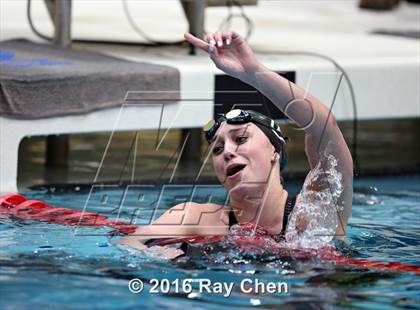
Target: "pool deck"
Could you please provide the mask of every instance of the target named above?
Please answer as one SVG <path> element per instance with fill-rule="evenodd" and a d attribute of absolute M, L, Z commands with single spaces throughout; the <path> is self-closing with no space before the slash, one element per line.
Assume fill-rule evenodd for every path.
<path fill-rule="evenodd" d="M 318 57 L 292 54 L 296 52 L 307 52 L 325 55 L 335 60 L 347 72 L 355 92 L 358 120 L 416 118 L 420 117 L 420 40 L 411 38 L 376 34 L 372 32 L 383 30 L 394 31 L 420 31 L 420 6 L 402 2 L 396 10 L 383 12 L 360 10 L 356 1 L 259 1 L 257 6 L 244 7 L 246 14 L 254 22 L 254 31 L 249 41 L 261 62 L 276 71 L 292 71 L 296 73 L 296 82 L 330 106 L 340 77 L 340 72 L 332 63 Z M 184 98 L 204 96 L 212 101 L 215 89 L 214 76 L 222 73 L 212 65 L 205 53 L 200 51 L 196 56 L 188 55 L 188 48 L 182 47 L 148 48 L 107 45 L 75 44 L 74 48 L 98 51 L 135 61 L 143 61 L 174 66 L 181 71 L 181 89 Z M 16 191 L 17 151 L 21 139 L 25 136 L 32 135 L 75 132 L 58 125 L 66 118 L 73 124 L 84 122 L 86 126 L 80 127 L 77 132 L 110 131 L 115 128 L 115 122 L 106 126 L 89 120 L 98 118 L 95 113 L 79 119 L 75 117 L 64 117 L 31 121 L 18 121 L 0 117 L 1 153 L 0 192 Z M 99 7 L 98 1 L 73 1 L 73 38 L 143 41 L 141 37 L 132 30 L 124 15 L 121 1 L 102 1 Z M 128 1 L 130 11 L 141 29 L 156 40 L 168 41 L 181 40 L 187 26 L 179 1 Z M 4 40 L 18 37 L 42 42 L 31 31 L 26 20 L 26 1 L 5 0 L 0 2 L 0 38 Z M 339 120 L 352 120 L 355 116 L 347 83 L 342 83 L 333 110 Z M 43 2 L 34 0 L 33 18 L 38 30 L 50 35 L 52 27 Z M 226 8 L 207 8 L 205 29 L 215 31 L 227 14 Z M 211 105 L 202 105 L 202 116 L 190 123 L 186 122 L 176 127 L 200 127 L 211 114 Z M 125 122 L 116 130 L 147 129 L 130 122 Z M 242 35 L 246 32 L 243 21 L 237 18 L 232 26 Z M 106 114 L 98 119 L 117 117 L 119 109 L 95 112 Z M 149 115 L 147 110 L 142 116 Z M 169 118 L 174 112 L 168 112 Z"/>
<path fill-rule="evenodd" d="M 396 10 L 381 12 L 358 9 L 357 1 L 259 1 L 257 6 L 245 6 L 244 10 L 254 24 L 254 31 L 249 42 L 261 61 L 273 70 L 297 72 L 296 82 L 328 104 L 331 100 L 338 82 L 339 72 L 330 62 L 316 57 L 293 55 L 279 55 L 278 53 L 301 51 L 321 54 L 332 58 L 346 70 L 355 89 L 359 119 L 370 119 L 420 116 L 420 45 L 419 40 L 371 33 L 378 30 L 411 31 L 420 32 L 420 6 L 402 2 Z M 178 47 L 162 48 L 123 47 L 83 45 L 74 47 L 100 51 L 135 61 L 144 61 L 172 65 L 181 71 L 183 92 L 202 92 L 210 94 L 214 92 L 214 75 L 222 73 L 210 63 L 206 54 L 201 52 L 196 56 L 190 56 L 185 48 Z M 73 1 L 73 38 L 83 38 L 136 41 L 142 41 L 141 37 L 131 29 L 123 13 L 121 1 L 102 2 L 99 8 L 97 1 Z M 187 26 L 179 1 L 129 1 L 128 5 L 140 28 L 150 36 L 158 40 L 171 41 L 182 39 Z M 1 23 L 0 36 L 2 40 L 19 37 L 40 41 L 31 31 L 26 21 L 25 9 L 26 1 L 6 1 L 1 2 Z M 343 83 L 334 111 L 338 119 L 353 119 L 353 114 L 347 85 Z M 33 21 L 42 33 L 51 33 L 52 27 L 43 3 L 37 0 L 33 5 Z M 228 12 L 225 7 L 207 8 L 205 29 L 215 31 Z M 240 33 L 246 33 L 244 23 L 239 19 L 235 28 Z"/>

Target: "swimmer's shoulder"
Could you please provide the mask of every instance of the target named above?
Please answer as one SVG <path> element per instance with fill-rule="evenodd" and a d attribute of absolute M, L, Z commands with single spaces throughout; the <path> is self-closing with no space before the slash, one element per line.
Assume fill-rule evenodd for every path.
<path fill-rule="evenodd" d="M 228 230 L 229 217 L 228 215 L 231 208 L 230 206 L 216 204 L 214 203 L 201 203 L 189 202 L 189 203 L 178 205 L 171 208 L 169 212 L 171 213 L 178 212 L 179 209 L 184 209 L 184 214 L 183 225 L 191 226 L 196 234 L 225 234 Z"/>
<path fill-rule="evenodd" d="M 205 203 L 185 202 L 174 206 L 169 209 L 151 224 L 147 226 L 147 230 L 154 231 L 163 229 L 180 233 L 189 234 L 218 234 L 225 233 L 228 221 L 228 213 L 231 207 L 210 203 Z"/>
<path fill-rule="evenodd" d="M 121 239 L 118 243 L 131 246 L 140 249 L 146 247 L 143 243 L 152 238 L 179 238 L 200 235 L 223 235 L 228 233 L 228 212 L 231 207 L 208 203 L 185 202 L 174 206 L 167 210 L 158 218 L 147 225 L 139 226 L 134 233 Z M 141 248 L 139 244 L 141 242 Z"/>

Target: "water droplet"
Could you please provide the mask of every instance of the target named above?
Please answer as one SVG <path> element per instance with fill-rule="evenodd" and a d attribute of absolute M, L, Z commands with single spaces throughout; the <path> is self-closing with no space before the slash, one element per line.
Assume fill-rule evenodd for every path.
<path fill-rule="evenodd" d="M 196 292 L 192 292 L 188 294 L 187 297 L 188 298 L 192 299 L 201 297 L 201 294 L 200 294 Z"/>
<path fill-rule="evenodd" d="M 261 300 L 259 299 L 250 299 L 250 303 L 255 306 L 256 306 L 261 304 Z"/>

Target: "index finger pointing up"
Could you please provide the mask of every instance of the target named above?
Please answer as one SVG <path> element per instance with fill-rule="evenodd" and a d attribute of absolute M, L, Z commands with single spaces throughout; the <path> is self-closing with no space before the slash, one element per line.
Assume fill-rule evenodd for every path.
<path fill-rule="evenodd" d="M 211 52 L 214 47 L 202 40 L 187 32 L 187 33 L 184 34 L 184 38 L 190 43 L 206 52 Z"/>

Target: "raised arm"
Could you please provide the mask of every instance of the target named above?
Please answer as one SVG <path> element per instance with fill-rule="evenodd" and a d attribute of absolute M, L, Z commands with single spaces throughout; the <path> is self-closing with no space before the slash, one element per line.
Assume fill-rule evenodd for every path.
<path fill-rule="evenodd" d="M 197 38 L 188 33 L 184 35 L 187 41 L 207 52 L 217 67 L 226 73 L 241 80 L 257 89 L 273 102 L 284 114 L 305 132 L 305 150 L 311 169 L 315 168 L 318 163 L 322 163 L 325 154 L 334 156 L 337 161 L 337 170 L 342 176 L 343 191 L 337 201 L 337 205 L 341 210 L 339 214 L 339 223 L 337 231 L 337 235 L 344 235 L 347 222 L 351 213 L 352 195 L 353 165 L 351 155 L 334 116 L 323 103 L 300 87 L 277 74 L 258 62 L 251 49 L 243 38 L 234 32 L 207 34 L 207 42 Z M 313 189 L 325 187 L 325 180 L 311 185 Z"/>

